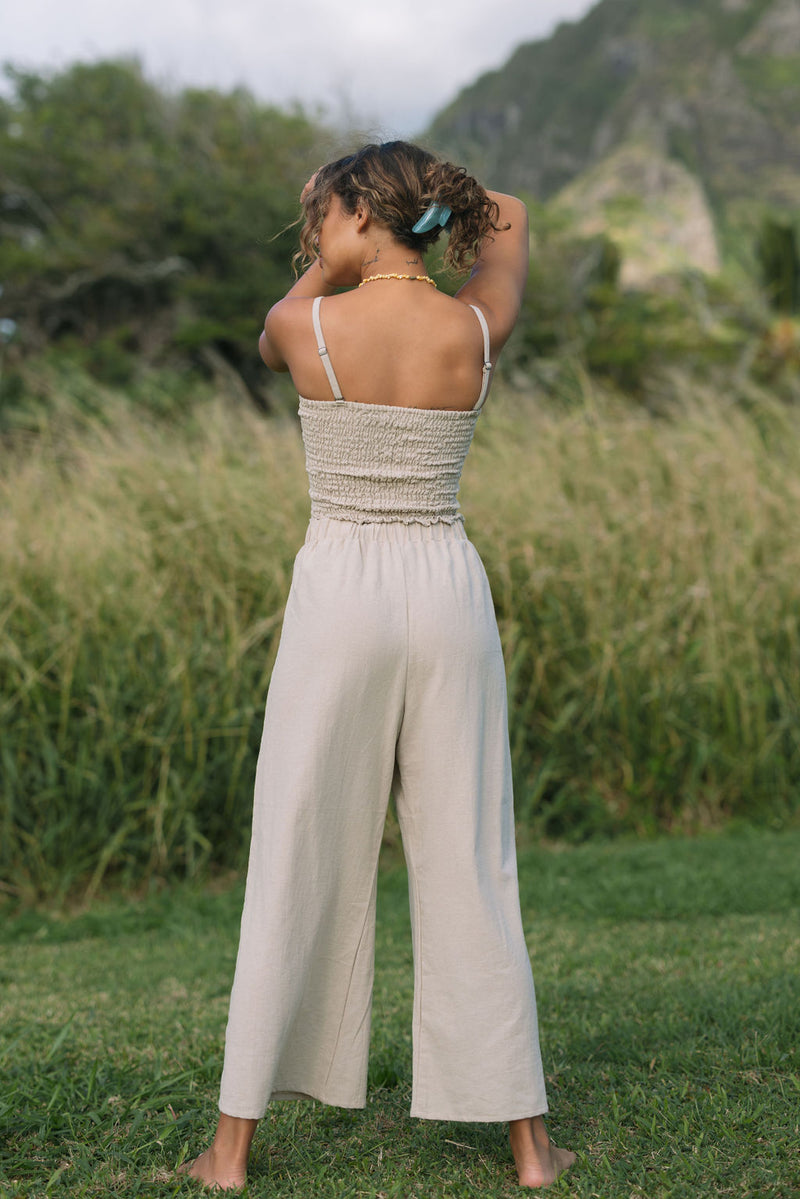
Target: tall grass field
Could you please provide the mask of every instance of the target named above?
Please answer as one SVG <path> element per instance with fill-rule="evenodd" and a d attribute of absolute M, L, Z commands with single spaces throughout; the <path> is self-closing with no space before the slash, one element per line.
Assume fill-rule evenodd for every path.
<path fill-rule="evenodd" d="M 496 392 L 481 419 L 461 488 L 467 527 L 488 568 L 507 660 L 517 811 L 521 829 L 578 840 L 597 833 L 697 830 L 735 818 L 779 828 L 796 821 L 800 801 L 800 412 L 761 395 L 723 397 L 694 392 L 669 420 L 601 403 L 588 386 L 580 400 L 559 408 L 526 394 Z M 177 877 L 240 864 L 248 836 L 252 784 L 264 704 L 295 553 L 302 540 L 308 507 L 300 431 L 291 414 L 264 419 L 242 405 L 210 398 L 174 421 L 154 417 L 111 393 L 94 396 L 93 415 L 65 389 L 27 432 L 6 435 L 0 480 L 0 864 L 4 892 L 21 901 L 94 894 L 110 877 L 128 887 L 154 876 Z"/>

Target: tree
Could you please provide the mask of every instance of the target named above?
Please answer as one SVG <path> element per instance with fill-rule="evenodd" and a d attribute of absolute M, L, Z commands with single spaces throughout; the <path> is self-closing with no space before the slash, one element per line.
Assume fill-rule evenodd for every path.
<path fill-rule="evenodd" d="M 135 59 L 74 65 L 52 76 L 7 69 L 14 93 L 0 104 L 0 268 L 2 315 L 18 322 L 23 347 L 34 348 L 67 334 L 87 344 L 125 326 L 124 342 L 135 356 L 155 351 L 186 354 L 210 346 L 255 381 L 258 364 L 254 348 L 265 310 L 285 291 L 296 237 L 288 228 L 298 216 L 298 194 L 309 173 L 331 150 L 330 135 L 300 110 L 286 112 L 261 104 L 241 88 L 229 94 L 193 89 L 167 95 L 145 79 Z"/>

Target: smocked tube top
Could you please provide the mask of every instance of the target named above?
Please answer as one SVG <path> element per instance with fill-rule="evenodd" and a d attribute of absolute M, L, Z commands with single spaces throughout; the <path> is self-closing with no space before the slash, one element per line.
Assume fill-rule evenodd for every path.
<path fill-rule="evenodd" d="M 299 412 L 306 457 L 312 518 L 322 517 L 364 523 L 457 523 L 463 520 L 457 497 L 463 465 L 471 443 L 480 409 L 427 409 L 341 401 L 320 401 L 299 397 Z"/>

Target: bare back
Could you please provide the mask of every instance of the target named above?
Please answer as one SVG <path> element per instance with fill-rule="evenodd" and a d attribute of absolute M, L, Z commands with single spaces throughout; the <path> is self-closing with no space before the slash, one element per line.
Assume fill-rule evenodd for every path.
<path fill-rule="evenodd" d="M 324 298 L 320 315 L 328 351 L 345 398 L 350 402 L 433 409 L 469 410 L 474 406 L 481 390 L 484 349 L 480 323 L 469 305 L 435 291 L 424 283 L 391 280 L 374 282 L 353 291 Z M 282 303 L 282 349 L 298 393 L 311 400 L 328 401 L 334 398 L 317 349 L 311 318 L 312 300 L 298 299 Z"/>

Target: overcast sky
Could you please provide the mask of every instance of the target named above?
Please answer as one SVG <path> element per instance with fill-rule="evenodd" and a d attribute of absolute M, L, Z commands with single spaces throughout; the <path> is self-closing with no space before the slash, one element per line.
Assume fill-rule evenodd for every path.
<path fill-rule="evenodd" d="M 0 60 L 31 68 L 59 67 L 73 61 L 134 54 L 141 58 L 148 76 L 159 84 L 179 87 L 188 83 L 227 90 L 242 83 L 261 99 L 283 105 L 298 100 L 310 108 L 321 104 L 335 118 L 359 125 L 377 137 L 420 133 L 434 112 L 483 72 L 501 65 L 518 44 L 548 35 L 559 21 L 577 19 L 592 7 L 596 0 L 404 0 L 285 0 L 280 4 L 262 0 L 0 0 Z"/>

